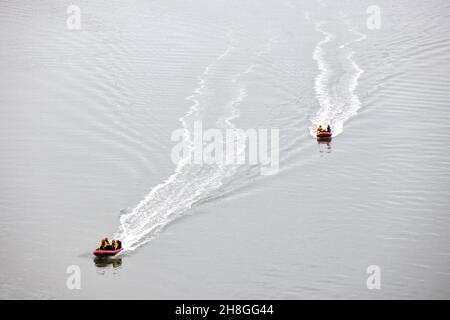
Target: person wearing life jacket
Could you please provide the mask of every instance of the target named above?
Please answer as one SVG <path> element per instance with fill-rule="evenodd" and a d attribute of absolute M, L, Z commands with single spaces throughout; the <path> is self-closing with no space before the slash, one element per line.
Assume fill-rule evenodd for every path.
<path fill-rule="evenodd" d="M 331 127 L 328 123 L 327 128 L 326 132 L 327 130 L 327 132 L 331 132 Z"/>
<path fill-rule="evenodd" d="M 122 247 L 121 241 L 120 240 L 116 240 L 116 243 L 115 241 L 117 249 L 115 250 L 119 249 L 123 248 Z"/>
<path fill-rule="evenodd" d="M 102 241 L 104 241 L 103 250 L 111 250 L 112 247 L 110 242 L 109 242 L 108 238 L 106 238 Z"/>
<path fill-rule="evenodd" d="M 323 127 L 320 125 L 319 126 L 317 129 L 317 133 L 320 133 L 324 131 Z"/>
<path fill-rule="evenodd" d="M 112 250 L 116 250 L 117 248 L 117 244 L 115 240 L 112 240 L 111 247 L 112 245 Z"/>
<path fill-rule="evenodd" d="M 106 238 L 105 238 L 101 240 L 99 245 L 98 250 L 102 250 L 104 249 L 106 245 L 106 241 L 104 241 L 108 239 Z"/>

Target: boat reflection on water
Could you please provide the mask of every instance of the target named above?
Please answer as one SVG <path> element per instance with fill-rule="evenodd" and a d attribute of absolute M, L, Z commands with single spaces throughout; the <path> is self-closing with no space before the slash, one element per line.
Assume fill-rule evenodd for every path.
<path fill-rule="evenodd" d="M 331 153 L 332 150 L 331 145 L 331 138 L 326 139 L 322 138 L 318 138 L 317 140 L 319 147 L 319 152 L 322 153 Z"/>
<path fill-rule="evenodd" d="M 95 257 L 93 260 L 96 267 L 101 268 L 105 268 L 109 266 L 112 266 L 113 269 L 120 268 L 122 265 L 122 258 L 120 257 Z"/>

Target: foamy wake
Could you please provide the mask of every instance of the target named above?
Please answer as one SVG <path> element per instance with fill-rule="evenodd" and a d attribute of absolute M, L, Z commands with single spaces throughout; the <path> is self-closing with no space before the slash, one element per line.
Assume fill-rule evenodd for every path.
<path fill-rule="evenodd" d="M 184 139 L 189 148 L 190 153 L 178 163 L 174 173 L 166 180 L 153 188 L 150 192 L 134 209 L 121 215 L 119 228 L 114 237 L 122 240 L 125 251 L 133 250 L 153 239 L 166 225 L 187 211 L 198 202 L 217 197 L 221 193 L 220 189 L 223 184 L 224 179 L 234 174 L 237 168 L 232 165 L 212 164 L 190 164 L 193 157 L 194 145 L 191 135 L 193 121 L 198 120 L 198 114 L 201 107 L 199 98 L 204 92 L 210 72 L 221 60 L 225 59 L 234 48 L 232 40 L 225 51 L 221 54 L 209 65 L 205 68 L 198 80 L 198 87 L 187 99 L 193 103 L 187 113 L 179 119 L 185 132 Z M 251 64 L 248 68 L 231 79 L 232 86 L 235 91 L 235 96 L 225 108 L 225 116 L 218 120 L 218 125 L 224 129 L 236 129 L 232 121 L 239 117 L 239 106 L 247 95 L 246 89 L 240 82 L 240 78 L 251 71 L 255 65 Z M 236 151 L 245 152 L 245 148 Z"/>
<path fill-rule="evenodd" d="M 317 62 L 319 73 L 316 77 L 314 87 L 317 99 L 320 105 L 320 108 L 316 115 L 311 119 L 310 134 L 315 137 L 315 131 L 318 126 L 330 124 L 333 129 L 333 135 L 336 136 L 343 132 L 344 124 L 348 119 L 355 115 L 361 104 L 358 96 L 355 91 L 357 87 L 359 79 L 364 70 L 360 68 L 354 59 L 354 50 L 349 46 L 356 42 L 364 40 L 366 36 L 352 28 L 349 21 L 345 22 L 348 31 L 357 35 L 359 37 L 332 49 L 337 49 L 338 54 L 331 54 L 327 55 L 326 49 L 326 45 L 332 42 L 336 42 L 336 36 L 324 28 L 325 22 L 313 21 L 315 25 L 316 30 L 324 35 L 324 38 L 317 44 L 313 53 L 312 58 Z M 306 18 L 311 21 L 313 20 L 307 15 Z"/>

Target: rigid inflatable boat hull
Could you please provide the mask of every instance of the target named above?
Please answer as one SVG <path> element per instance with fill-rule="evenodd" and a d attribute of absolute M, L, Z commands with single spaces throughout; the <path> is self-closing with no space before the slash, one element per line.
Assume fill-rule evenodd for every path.
<path fill-rule="evenodd" d="M 97 256 L 114 256 L 123 250 L 123 248 L 119 248 L 121 249 L 113 250 L 98 250 L 98 249 L 93 252 L 94 255 Z"/>
<path fill-rule="evenodd" d="M 321 132 L 316 135 L 316 136 L 318 140 L 330 140 L 332 137 L 332 133 L 330 132 Z"/>

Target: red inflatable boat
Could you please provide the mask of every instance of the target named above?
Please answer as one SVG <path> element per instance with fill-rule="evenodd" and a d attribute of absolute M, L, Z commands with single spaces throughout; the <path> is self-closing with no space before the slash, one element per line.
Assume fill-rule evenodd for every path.
<path fill-rule="evenodd" d="M 332 132 L 330 132 L 324 131 L 316 134 L 317 138 L 331 138 L 332 136 Z"/>
<path fill-rule="evenodd" d="M 121 249 L 113 250 L 100 250 L 98 249 L 93 252 L 94 255 L 97 256 L 114 256 L 123 250 L 123 248 L 119 248 Z"/>

